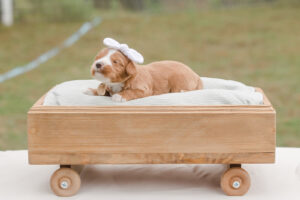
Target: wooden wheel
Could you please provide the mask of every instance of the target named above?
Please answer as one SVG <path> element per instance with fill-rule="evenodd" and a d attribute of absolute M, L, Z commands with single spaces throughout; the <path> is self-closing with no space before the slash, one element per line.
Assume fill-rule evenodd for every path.
<path fill-rule="evenodd" d="M 66 197 L 71 196 L 77 193 L 80 188 L 81 182 L 80 176 L 79 175 L 74 169 L 68 168 L 60 168 L 54 172 L 51 178 L 50 183 L 52 191 L 58 196 Z"/>
<path fill-rule="evenodd" d="M 225 172 L 221 178 L 221 187 L 222 189 L 227 195 L 232 196 L 240 196 L 245 194 L 249 190 L 250 184 L 250 177 L 248 173 L 243 169 L 239 167 L 233 167 L 231 168 L 230 168 L 226 171 Z"/>

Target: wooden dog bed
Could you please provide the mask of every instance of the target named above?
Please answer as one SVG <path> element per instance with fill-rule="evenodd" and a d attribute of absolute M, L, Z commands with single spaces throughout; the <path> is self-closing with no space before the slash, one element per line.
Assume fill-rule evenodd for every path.
<path fill-rule="evenodd" d="M 250 187 L 250 178 L 247 172 L 241 168 L 241 164 L 248 163 L 275 163 L 276 131 L 276 116 L 275 111 L 268 99 L 264 94 L 264 105 L 258 105 L 176 106 L 43 106 L 43 97 L 35 103 L 28 113 L 28 144 L 29 164 L 56 164 L 61 166 L 51 177 L 51 187 L 54 193 L 59 196 L 72 196 L 80 189 L 80 170 L 72 166 L 94 164 L 158 164 L 171 163 L 200 164 L 204 163 L 211 164 L 228 164 L 229 168 L 223 175 L 221 179 L 221 186 L 224 192 L 229 195 L 244 195 Z M 263 93 L 261 89 L 257 90 Z"/>

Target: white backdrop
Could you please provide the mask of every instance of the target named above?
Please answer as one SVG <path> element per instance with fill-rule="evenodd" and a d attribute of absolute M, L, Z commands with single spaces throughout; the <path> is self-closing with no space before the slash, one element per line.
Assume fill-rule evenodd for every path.
<path fill-rule="evenodd" d="M 81 174 L 82 184 L 80 191 L 76 196 L 66 198 L 71 200 L 75 199 L 90 200 L 103 199 L 107 200 L 114 199 L 119 200 L 128 199 L 132 200 L 151 199 L 182 199 L 186 200 L 191 199 L 241 199 L 245 200 L 250 199 L 260 200 L 277 199 L 300 200 L 300 148 L 277 148 L 276 157 L 276 164 L 259 164 L 243 165 L 250 175 L 251 179 L 251 186 L 249 191 L 244 197 L 229 197 L 223 194 L 219 186 L 219 180 L 222 173 L 225 169 L 225 165 L 134 165 L 93 165 L 85 167 Z M 51 190 L 49 184 L 49 180 L 52 173 L 59 167 L 48 165 L 29 165 L 27 161 L 27 151 L 12 151 L 0 152 L 0 200 L 18 199 L 27 200 L 39 200 L 62 199 L 54 195 Z"/>

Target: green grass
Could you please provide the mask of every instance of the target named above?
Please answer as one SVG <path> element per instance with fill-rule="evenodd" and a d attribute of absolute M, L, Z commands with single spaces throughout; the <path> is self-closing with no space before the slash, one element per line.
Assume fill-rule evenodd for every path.
<path fill-rule="evenodd" d="M 64 81 L 75 79 L 90 79 L 89 68 L 96 53 L 101 47 L 101 42 L 104 37 L 108 36 L 127 43 L 143 53 L 146 63 L 157 60 L 170 59 L 181 61 L 189 65 L 201 76 L 216 77 L 241 81 L 247 84 L 263 88 L 277 111 L 277 146 L 300 146 L 300 36 L 300 7 L 258 5 L 253 7 L 240 6 L 234 8 L 185 12 L 143 13 L 127 13 L 123 12 L 101 13 L 104 18 L 103 23 L 91 31 L 72 47 L 64 50 L 57 56 L 38 68 L 23 75 L 0 84 L 0 149 L 15 149 L 26 148 L 26 113 L 34 102 L 54 85 Z M 30 28 L 23 29 L 21 24 L 9 29 L 0 28 L 0 53 L 0 72 L 5 71 L 17 65 L 25 63 L 36 57 L 41 53 L 58 44 L 71 33 L 80 27 L 81 23 L 74 23 L 70 24 L 39 24 Z M 14 41 L 17 36 L 18 42 Z"/>
<path fill-rule="evenodd" d="M 10 69 L 16 66 L 23 65 L 28 62 L 34 59 L 41 54 L 47 51 L 51 48 L 57 45 L 74 32 L 79 25 L 78 23 L 60 24 L 49 24 L 37 23 L 31 24 L 25 23 L 23 24 L 17 24 L 12 28 L 7 28 L 0 25 L 0 74 L 5 72 Z"/>

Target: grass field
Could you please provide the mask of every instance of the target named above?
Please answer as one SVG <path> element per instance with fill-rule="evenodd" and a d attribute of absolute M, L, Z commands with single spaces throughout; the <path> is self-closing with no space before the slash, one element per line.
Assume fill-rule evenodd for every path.
<path fill-rule="evenodd" d="M 170 59 L 181 61 L 189 65 L 201 76 L 216 77 L 241 81 L 247 84 L 262 87 L 277 110 L 277 146 L 295 146 L 300 147 L 300 25 L 300 7 L 294 6 L 270 6 L 260 5 L 251 7 L 240 7 L 214 10 L 170 12 L 148 13 L 100 13 L 104 17 L 103 23 L 91 31 L 78 42 L 35 70 L 0 84 L 0 150 L 11 149 L 26 149 L 26 113 L 35 101 L 54 85 L 64 81 L 75 79 L 90 79 L 89 68 L 95 54 L 101 47 L 101 42 L 104 37 L 109 36 L 129 44 L 143 53 L 146 63 L 157 60 Z M 18 24 L 11 28 L 0 27 L 0 74 L 18 65 L 25 64 L 49 49 L 57 45 L 81 26 L 82 22 L 77 23 L 39 24 Z"/>

